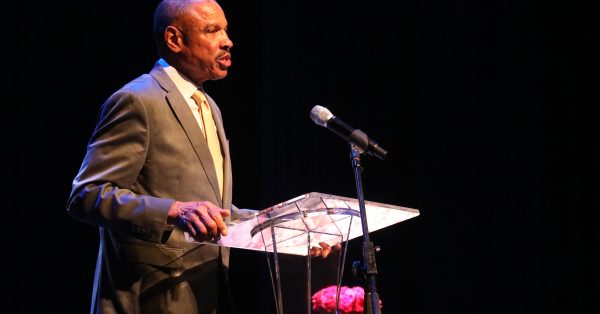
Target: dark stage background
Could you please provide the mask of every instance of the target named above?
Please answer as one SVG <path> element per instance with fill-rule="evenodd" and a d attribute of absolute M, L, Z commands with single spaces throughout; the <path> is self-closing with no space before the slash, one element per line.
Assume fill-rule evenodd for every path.
<path fill-rule="evenodd" d="M 384 313 L 598 313 L 599 278 L 594 254 L 599 244 L 592 208 L 583 206 L 584 186 L 581 174 L 589 170 L 579 159 L 592 151 L 582 138 L 592 130 L 578 114 L 581 59 L 576 57 L 583 26 L 574 16 L 576 5 L 521 1 L 401 1 L 352 3 L 344 1 L 223 1 L 235 47 L 229 77 L 205 87 L 220 105 L 231 145 L 234 174 L 234 204 L 258 210 L 311 191 L 356 197 L 348 145 L 334 134 L 309 120 L 310 109 L 317 104 L 328 107 L 335 115 L 366 132 L 390 152 L 386 161 L 364 156 L 365 199 L 420 209 L 421 216 L 370 234 L 379 247 L 377 281 Z M 89 305 L 98 240 L 96 228 L 75 221 L 67 215 L 65 204 L 101 104 L 115 90 L 152 67 L 157 58 L 151 33 L 152 14 L 157 1 L 132 1 L 15 3 L 13 10 L 6 10 L 4 43 L 8 101 L 1 107 L 5 149 L 2 155 L 9 176 L 3 227 L 10 248 L 3 254 L 7 313 L 87 313 Z M 264 254 L 233 249 L 231 266 L 233 290 L 241 313 L 274 313 L 274 303 Z M 303 299 L 303 261 L 291 260 L 282 268 L 290 297 L 283 297 L 287 313 L 306 313 L 297 303 Z M 333 261 L 315 261 L 315 290 L 335 279 Z M 360 258 L 360 239 L 350 241 L 344 285 L 361 285 L 350 273 L 351 261 Z"/>

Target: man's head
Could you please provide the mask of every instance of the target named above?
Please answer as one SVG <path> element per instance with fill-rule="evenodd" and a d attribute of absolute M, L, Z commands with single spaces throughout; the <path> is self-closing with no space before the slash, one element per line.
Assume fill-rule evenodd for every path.
<path fill-rule="evenodd" d="M 223 78 L 227 75 L 227 70 L 231 63 L 230 49 L 233 45 L 227 34 L 227 21 L 223 10 L 215 0 L 163 0 L 157 7 L 154 18 L 154 34 L 159 55 L 183 74 L 197 84 L 201 84 L 208 80 L 217 80 Z"/>

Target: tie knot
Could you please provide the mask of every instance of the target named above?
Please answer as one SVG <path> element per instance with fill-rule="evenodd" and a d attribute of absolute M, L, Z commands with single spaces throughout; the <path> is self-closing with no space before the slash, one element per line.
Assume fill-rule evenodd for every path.
<path fill-rule="evenodd" d="M 208 104 L 207 99 L 203 92 L 199 91 L 201 90 L 197 90 L 193 93 L 192 97 L 194 100 L 200 107 L 209 105 Z"/>

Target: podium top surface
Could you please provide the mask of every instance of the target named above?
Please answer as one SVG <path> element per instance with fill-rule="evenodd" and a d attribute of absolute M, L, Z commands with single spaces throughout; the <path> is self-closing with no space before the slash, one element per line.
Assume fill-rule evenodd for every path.
<path fill-rule="evenodd" d="M 213 243 L 219 245 L 237 248 L 307 256 L 309 247 L 318 246 L 321 241 L 332 245 L 353 239 L 362 235 L 362 229 L 358 199 L 315 192 L 310 192 L 253 213 L 244 218 L 231 222 L 228 228 L 228 235 Z M 420 215 L 418 209 L 404 207 L 365 200 L 367 224 L 369 233 Z"/>

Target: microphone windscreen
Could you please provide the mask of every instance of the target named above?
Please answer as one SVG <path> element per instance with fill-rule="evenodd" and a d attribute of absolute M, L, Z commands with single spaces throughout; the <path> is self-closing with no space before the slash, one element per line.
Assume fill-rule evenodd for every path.
<path fill-rule="evenodd" d="M 318 105 L 314 106 L 310 113 L 310 118 L 317 124 L 325 127 L 327 126 L 327 122 L 333 117 L 333 114 L 326 108 L 322 106 Z"/>

